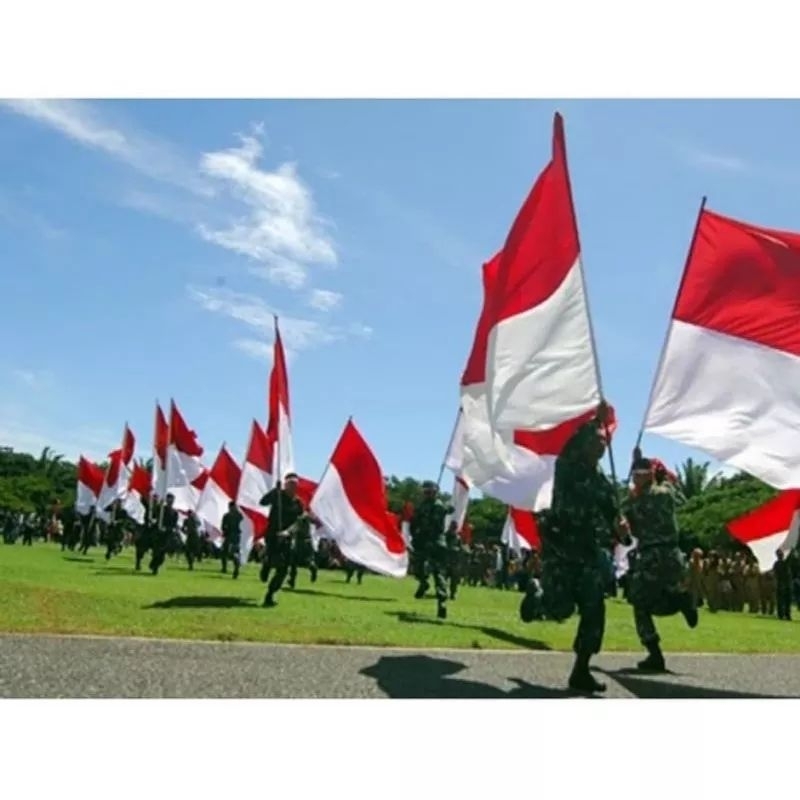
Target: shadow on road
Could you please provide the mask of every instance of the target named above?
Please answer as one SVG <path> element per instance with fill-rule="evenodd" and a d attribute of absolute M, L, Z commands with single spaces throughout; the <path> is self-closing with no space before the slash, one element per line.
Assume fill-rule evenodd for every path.
<path fill-rule="evenodd" d="M 778 699 L 778 695 L 742 692 L 681 684 L 642 676 L 633 676 L 626 671 L 613 671 L 597 670 L 602 672 L 636 697 L 643 699 Z"/>
<path fill-rule="evenodd" d="M 346 595 L 311 589 L 300 589 L 298 588 L 292 589 L 285 585 L 284 590 L 293 594 L 321 596 L 324 597 L 332 597 L 337 599 L 367 602 L 374 602 L 393 603 L 397 601 L 393 598 L 389 598 L 355 595 Z"/>
<path fill-rule="evenodd" d="M 507 692 L 486 683 L 459 679 L 452 677 L 466 668 L 464 664 L 452 660 L 423 655 L 381 657 L 375 664 L 360 671 L 360 674 L 374 679 L 382 692 L 390 698 L 421 699 L 551 699 L 574 697 L 569 691 L 548 688 L 532 684 L 518 678 L 508 678 L 518 686 Z"/>
<path fill-rule="evenodd" d="M 209 596 L 185 596 L 181 597 L 175 597 L 168 600 L 160 601 L 142 607 L 146 610 L 155 609 L 194 608 L 230 608 L 255 607 L 256 603 L 252 600 L 233 597 Z"/>
<path fill-rule="evenodd" d="M 396 617 L 399 622 L 410 624 L 424 624 L 436 626 L 445 626 L 479 632 L 491 638 L 526 649 L 533 650 L 547 651 L 551 650 L 550 646 L 539 640 L 522 637 L 494 627 L 467 625 L 460 623 L 435 620 L 414 613 L 402 612 L 383 612 L 387 615 Z"/>

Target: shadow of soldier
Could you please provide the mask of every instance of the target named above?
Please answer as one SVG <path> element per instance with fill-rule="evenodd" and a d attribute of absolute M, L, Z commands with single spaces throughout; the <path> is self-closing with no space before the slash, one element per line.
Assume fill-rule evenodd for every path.
<path fill-rule="evenodd" d="M 387 697 L 405 699 L 552 699 L 574 697 L 569 691 L 548 688 L 531 684 L 519 678 L 507 679 L 516 684 L 516 688 L 506 691 L 482 682 L 453 678 L 453 676 L 467 668 L 464 664 L 448 659 L 424 655 L 408 655 L 404 656 L 384 656 L 371 666 L 360 670 L 360 674 L 375 680 L 379 688 Z"/>
<path fill-rule="evenodd" d="M 409 624 L 424 624 L 436 626 L 445 626 L 478 632 L 488 637 L 529 650 L 550 651 L 551 647 L 542 641 L 519 636 L 497 628 L 485 626 L 469 625 L 461 623 L 435 620 L 413 613 L 388 611 L 384 614 L 395 617 L 399 622 Z"/>
<path fill-rule="evenodd" d="M 637 698 L 644 699 L 779 699 L 779 695 L 742 692 L 676 683 L 643 676 L 632 676 L 628 670 L 611 671 L 598 670 L 612 679 Z"/>
<path fill-rule="evenodd" d="M 291 594 L 308 595 L 336 598 L 338 600 L 346 600 L 375 603 L 394 603 L 398 601 L 394 598 L 375 597 L 358 595 L 347 595 L 335 593 L 312 589 L 292 589 L 286 586 L 286 591 L 293 593 Z"/>
<path fill-rule="evenodd" d="M 252 600 L 235 597 L 213 596 L 183 596 L 171 598 L 167 600 L 155 602 L 149 605 L 143 606 L 143 610 L 186 608 L 231 608 L 256 607 L 256 603 Z"/>

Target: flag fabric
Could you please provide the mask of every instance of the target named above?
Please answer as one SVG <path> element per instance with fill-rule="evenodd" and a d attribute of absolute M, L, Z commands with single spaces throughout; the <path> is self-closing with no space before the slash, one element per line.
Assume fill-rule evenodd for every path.
<path fill-rule="evenodd" d="M 196 433 L 190 430 L 173 400 L 171 404 L 169 427 L 169 441 L 167 449 L 166 488 L 165 494 L 170 493 L 174 495 L 174 508 L 179 511 L 195 510 L 203 489 L 205 469 L 201 460 L 204 450 L 198 441 Z"/>
<path fill-rule="evenodd" d="M 542 545 L 534 512 L 521 509 L 510 507 L 501 536 L 501 542 L 518 555 L 524 550 L 539 550 Z"/>
<path fill-rule="evenodd" d="M 630 541 L 626 544 L 619 542 L 615 545 L 613 553 L 613 559 L 615 578 L 619 579 L 625 575 L 629 570 L 630 566 L 629 561 L 629 553 L 637 547 L 638 540 L 631 536 Z"/>
<path fill-rule="evenodd" d="M 264 507 L 260 506 L 261 499 L 270 491 L 274 484 L 272 472 L 273 456 L 273 444 L 267 434 L 256 421 L 253 421 L 247 451 L 242 466 L 237 499 L 237 503 L 243 514 L 241 558 L 241 563 L 245 564 L 256 541 L 264 537 L 267 528 L 268 516 Z"/>
<path fill-rule="evenodd" d="M 129 481 L 127 491 L 122 506 L 128 516 L 140 525 L 144 525 L 146 514 L 146 502 L 152 490 L 152 479 L 150 471 L 141 464 L 135 464 Z"/>
<path fill-rule="evenodd" d="M 473 540 L 473 529 L 471 525 L 468 521 L 465 521 L 459 533 L 461 537 L 464 544 L 471 547 Z"/>
<path fill-rule="evenodd" d="M 454 481 L 454 485 L 452 497 L 453 513 L 448 515 L 445 520 L 445 530 L 447 530 L 453 520 L 456 524 L 456 531 L 459 532 L 462 528 L 466 519 L 469 503 L 470 486 L 466 480 L 456 475 Z"/>
<path fill-rule="evenodd" d="M 273 363 L 269 384 L 269 418 L 266 432 L 274 445 L 274 465 L 271 471 L 281 481 L 286 474 L 295 471 L 291 424 L 288 375 L 284 350 L 276 317 Z"/>
<path fill-rule="evenodd" d="M 413 519 L 414 509 L 413 504 L 409 501 L 404 503 L 402 511 L 398 518 L 400 522 L 401 535 L 407 547 L 411 547 L 411 520 Z"/>
<path fill-rule="evenodd" d="M 162 500 L 166 494 L 167 480 L 166 474 L 167 460 L 167 453 L 169 442 L 169 426 L 163 411 L 157 402 L 156 406 L 153 451 L 153 491 Z"/>
<path fill-rule="evenodd" d="M 104 476 L 104 483 L 97 501 L 96 516 L 102 520 L 109 522 L 111 518 L 110 512 L 106 511 L 116 500 L 124 500 L 127 493 L 131 472 L 130 468 L 135 448 L 135 437 L 126 424 L 123 435 L 120 449 L 112 451 L 109 455 L 109 463 Z"/>
<path fill-rule="evenodd" d="M 797 487 L 800 467 L 800 325 L 800 234 L 761 228 L 703 209 L 677 297 L 645 420 L 644 430 L 701 450 L 717 460 L 740 469 L 781 490 Z"/>
<path fill-rule="evenodd" d="M 105 473 L 100 467 L 82 456 L 80 456 L 78 467 L 77 496 L 75 507 L 79 514 L 87 515 L 95 505 L 104 485 Z"/>
<path fill-rule="evenodd" d="M 222 518 L 228 511 L 230 502 L 237 498 L 241 479 L 241 469 L 223 444 L 213 465 L 209 471 L 205 484 L 197 504 L 196 513 L 199 518 L 218 533 L 222 527 Z"/>
<path fill-rule="evenodd" d="M 499 257 L 496 276 L 487 311 L 488 345 L 485 363 L 485 378 L 490 427 L 494 433 L 521 429 L 538 432 L 546 438 L 554 429 L 596 408 L 601 398 L 597 378 L 598 374 L 580 258 L 579 240 L 572 202 L 562 117 L 556 113 L 553 128 L 552 159 L 540 175 L 515 220 Z M 549 453 L 546 447 L 533 452 Z"/>
<path fill-rule="evenodd" d="M 800 531 L 800 489 L 785 490 L 771 500 L 752 511 L 728 523 L 728 530 L 733 537 L 750 549 L 757 560 L 761 571 L 766 572 L 772 569 L 776 558 L 776 552 L 779 548 L 787 556 L 797 544 Z"/>
<path fill-rule="evenodd" d="M 396 577 L 405 577 L 408 567 L 408 556 L 406 546 L 396 521 L 388 512 L 386 488 L 381 468 L 370 448 L 353 423 L 349 420 L 340 438 L 323 477 L 312 498 L 310 510 L 331 534 L 343 556 L 376 572 Z"/>

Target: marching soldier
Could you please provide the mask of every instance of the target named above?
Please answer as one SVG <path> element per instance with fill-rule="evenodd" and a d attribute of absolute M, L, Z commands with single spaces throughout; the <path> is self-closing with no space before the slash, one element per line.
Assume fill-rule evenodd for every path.
<path fill-rule="evenodd" d="M 276 487 L 265 495 L 260 501 L 260 505 L 270 507 L 268 526 L 265 535 L 265 552 L 260 575 L 262 581 L 266 583 L 271 571 L 276 571 L 269 583 L 263 603 L 264 608 L 277 606 L 274 596 L 280 589 L 289 571 L 297 529 L 307 520 L 303 504 L 297 495 L 298 477 L 294 472 L 285 476 L 285 487 L 279 481 Z"/>
<path fill-rule="evenodd" d="M 364 566 L 348 559 L 345 563 L 344 568 L 346 579 L 346 583 L 350 583 L 353 576 L 355 574 L 357 579 L 357 583 L 361 585 L 363 576 L 366 570 Z"/>
<path fill-rule="evenodd" d="M 776 560 L 773 566 L 773 572 L 775 579 L 775 583 L 777 606 L 777 617 L 782 620 L 791 621 L 792 583 L 792 574 L 790 562 L 785 556 L 782 550 L 776 550 Z"/>
<path fill-rule="evenodd" d="M 169 492 L 166 496 L 166 501 L 160 512 L 160 519 L 155 520 L 151 544 L 152 554 L 150 569 L 153 575 L 157 575 L 166 558 L 167 547 L 177 534 L 178 523 L 179 519 L 177 511 L 174 507 L 174 495 Z"/>
<path fill-rule="evenodd" d="M 222 518 L 221 526 L 223 538 L 222 557 L 222 572 L 227 573 L 227 560 L 233 561 L 233 579 L 238 579 L 240 564 L 241 530 L 242 515 L 235 501 L 230 501 L 228 511 Z"/>
<path fill-rule="evenodd" d="M 449 594 L 450 600 L 455 600 L 458 587 L 461 581 L 462 575 L 462 567 L 465 556 L 463 543 L 461 538 L 457 531 L 456 522 L 452 521 L 449 526 L 446 538 L 447 550 L 447 570 L 449 581 Z"/>
<path fill-rule="evenodd" d="M 185 554 L 189 570 L 192 572 L 195 560 L 200 560 L 201 556 L 200 521 L 193 510 L 189 510 L 182 526 L 182 530 L 185 536 Z"/>
<path fill-rule="evenodd" d="M 419 583 L 415 598 L 422 599 L 429 588 L 428 571 L 433 575 L 437 604 L 437 617 L 445 620 L 447 615 L 446 604 L 448 593 L 445 577 L 447 573 L 447 548 L 445 532 L 445 517 L 454 510 L 447 507 L 437 499 L 438 487 L 433 481 L 424 481 L 423 486 L 423 500 L 414 511 L 410 524 L 411 542 L 414 553 L 415 575 Z"/>

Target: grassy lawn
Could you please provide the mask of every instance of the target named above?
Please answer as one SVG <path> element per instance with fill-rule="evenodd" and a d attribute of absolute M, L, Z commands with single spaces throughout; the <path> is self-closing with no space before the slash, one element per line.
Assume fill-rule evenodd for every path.
<path fill-rule="evenodd" d="M 437 621 L 433 597 L 415 601 L 413 579 L 399 580 L 366 575 L 362 585 L 346 584 L 342 572 L 321 571 L 317 583 L 311 585 L 307 569 L 299 572 L 297 589 L 280 591 L 277 609 L 261 609 L 264 590 L 253 564 L 247 565 L 237 581 L 220 574 L 219 562 L 206 562 L 190 573 L 184 562 L 168 560 L 159 576 L 134 572 L 131 549 L 107 563 L 98 548 L 85 557 L 61 552 L 57 545 L 37 544 L 30 548 L 0 545 L 0 632 L 120 635 L 208 640 L 391 646 L 430 648 L 537 649 L 570 650 L 576 624 L 574 618 L 563 624 L 535 622 L 526 626 L 517 619 L 520 594 L 483 588 L 461 587 L 457 600 L 449 604 L 449 619 Z M 753 616 L 701 611 L 700 626 L 691 632 L 680 617 L 657 620 L 665 650 L 675 652 L 800 653 L 800 624 Z M 608 621 L 604 650 L 639 651 L 630 606 L 614 599 L 608 603 Z"/>

